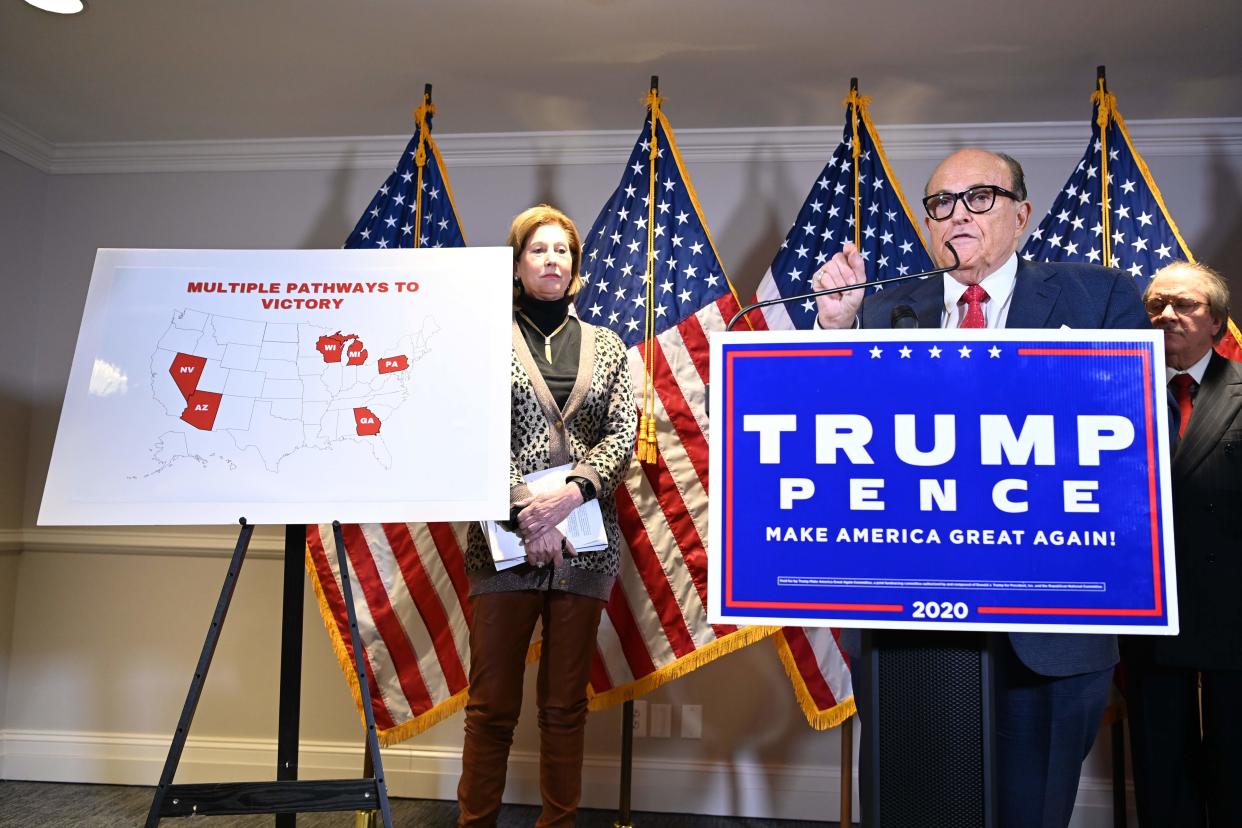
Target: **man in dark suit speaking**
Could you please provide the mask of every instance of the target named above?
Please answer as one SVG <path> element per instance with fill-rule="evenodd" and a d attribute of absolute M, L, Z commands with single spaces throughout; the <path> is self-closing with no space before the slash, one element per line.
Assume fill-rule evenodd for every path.
<path fill-rule="evenodd" d="M 1007 155 L 967 148 L 949 156 L 934 169 L 925 189 L 924 205 L 932 259 L 942 268 L 953 263 L 949 242 L 960 257 L 960 267 L 944 276 L 906 282 L 864 299 L 861 289 L 817 298 L 819 328 L 890 328 L 894 320 L 913 313 L 922 328 L 1150 328 L 1133 278 L 1120 271 L 1082 264 L 1028 263 L 1015 254 L 1031 213 L 1021 166 Z M 1082 762 L 1092 746 L 1106 703 L 1118 651 L 1115 636 L 1012 632 L 996 657 L 996 716 L 999 824 L 1010 828 L 1068 826 L 1075 800 Z M 862 258 L 849 243 L 814 275 L 813 290 L 865 282 Z M 864 729 L 868 711 L 860 709 Z"/>
<path fill-rule="evenodd" d="M 1153 324 L 1164 331 L 1173 438 L 1171 467 L 1180 633 L 1177 637 L 1127 637 L 1122 646 L 1138 815 L 1141 826 L 1242 826 L 1242 365 L 1217 355 L 1212 348 L 1227 328 L 1230 290 L 1221 276 L 1203 265 L 1177 262 L 1157 271 L 1143 298 Z"/>

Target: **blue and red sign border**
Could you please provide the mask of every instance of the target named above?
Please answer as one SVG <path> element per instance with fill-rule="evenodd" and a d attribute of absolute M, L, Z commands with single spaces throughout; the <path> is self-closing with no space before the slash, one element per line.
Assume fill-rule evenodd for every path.
<path fill-rule="evenodd" d="M 712 479 L 709 612 L 713 623 L 747 623 L 898 628 L 1155 633 L 1177 633 L 1176 578 L 1174 567 L 1170 493 L 1167 456 L 1167 414 L 1153 377 L 1165 367 L 1161 332 L 1131 331 L 1081 331 L 1063 330 L 1028 330 L 952 331 L 951 341 L 1024 343 L 1015 350 L 1023 357 L 1100 358 L 1134 358 L 1141 361 L 1143 415 L 1141 438 L 1146 459 L 1146 481 L 1153 591 L 1149 607 L 1092 607 L 979 605 L 974 612 L 997 620 L 964 622 L 910 621 L 904 603 L 747 600 L 735 597 L 734 563 L 739 552 L 734 543 L 734 450 L 740 422 L 735 405 L 735 368 L 741 359 L 850 357 L 875 342 L 904 343 L 944 342 L 946 331 L 845 331 L 733 332 L 713 335 L 711 378 Z M 770 611 L 795 610 L 798 614 L 773 618 Z M 1110 627 L 1107 619 L 1130 619 L 1127 623 Z M 842 612 L 869 614 L 868 618 L 841 616 Z M 1152 619 L 1152 625 L 1135 624 L 1134 619 Z M 762 615 L 748 615 L 747 610 L 768 610 Z M 808 619 L 807 610 L 821 615 Z"/>

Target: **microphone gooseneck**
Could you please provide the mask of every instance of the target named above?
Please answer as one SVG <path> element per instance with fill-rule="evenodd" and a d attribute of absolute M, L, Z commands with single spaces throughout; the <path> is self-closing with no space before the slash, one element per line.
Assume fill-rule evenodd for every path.
<path fill-rule="evenodd" d="M 920 278 L 925 278 L 954 271 L 960 267 L 960 259 L 955 249 L 947 240 L 944 245 L 953 257 L 953 263 L 949 266 L 918 273 L 902 275 L 874 281 L 824 289 L 789 297 L 779 297 L 750 304 L 741 308 L 726 325 L 725 331 L 731 331 L 737 322 L 746 314 L 753 310 L 773 305 L 797 302 L 822 296 L 829 295 Z"/>

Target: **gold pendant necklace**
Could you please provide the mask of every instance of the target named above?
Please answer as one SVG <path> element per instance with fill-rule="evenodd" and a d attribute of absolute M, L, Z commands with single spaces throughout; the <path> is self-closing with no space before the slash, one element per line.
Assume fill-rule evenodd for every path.
<path fill-rule="evenodd" d="M 523 311 L 517 311 L 518 315 L 522 317 L 534 330 L 538 334 L 544 337 L 544 352 L 545 360 L 550 366 L 552 363 L 551 340 L 556 336 L 568 325 L 571 318 L 567 315 L 564 321 L 554 330 L 550 334 L 544 335 L 535 323 Z"/>

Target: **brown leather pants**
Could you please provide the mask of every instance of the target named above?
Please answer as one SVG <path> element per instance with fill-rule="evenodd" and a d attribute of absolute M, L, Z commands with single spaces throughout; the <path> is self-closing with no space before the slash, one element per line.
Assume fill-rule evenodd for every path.
<path fill-rule="evenodd" d="M 472 598 L 470 689 L 466 709 L 462 775 L 458 786 L 459 826 L 494 826 L 500 809 L 510 747 L 521 707 L 525 661 L 536 619 L 543 618 L 543 643 L 537 683 L 538 720 L 540 729 L 540 789 L 543 808 L 536 827 L 573 826 L 581 791 L 581 778 L 588 681 L 603 602 L 593 598 L 561 592 L 520 591 L 482 594 Z"/>

